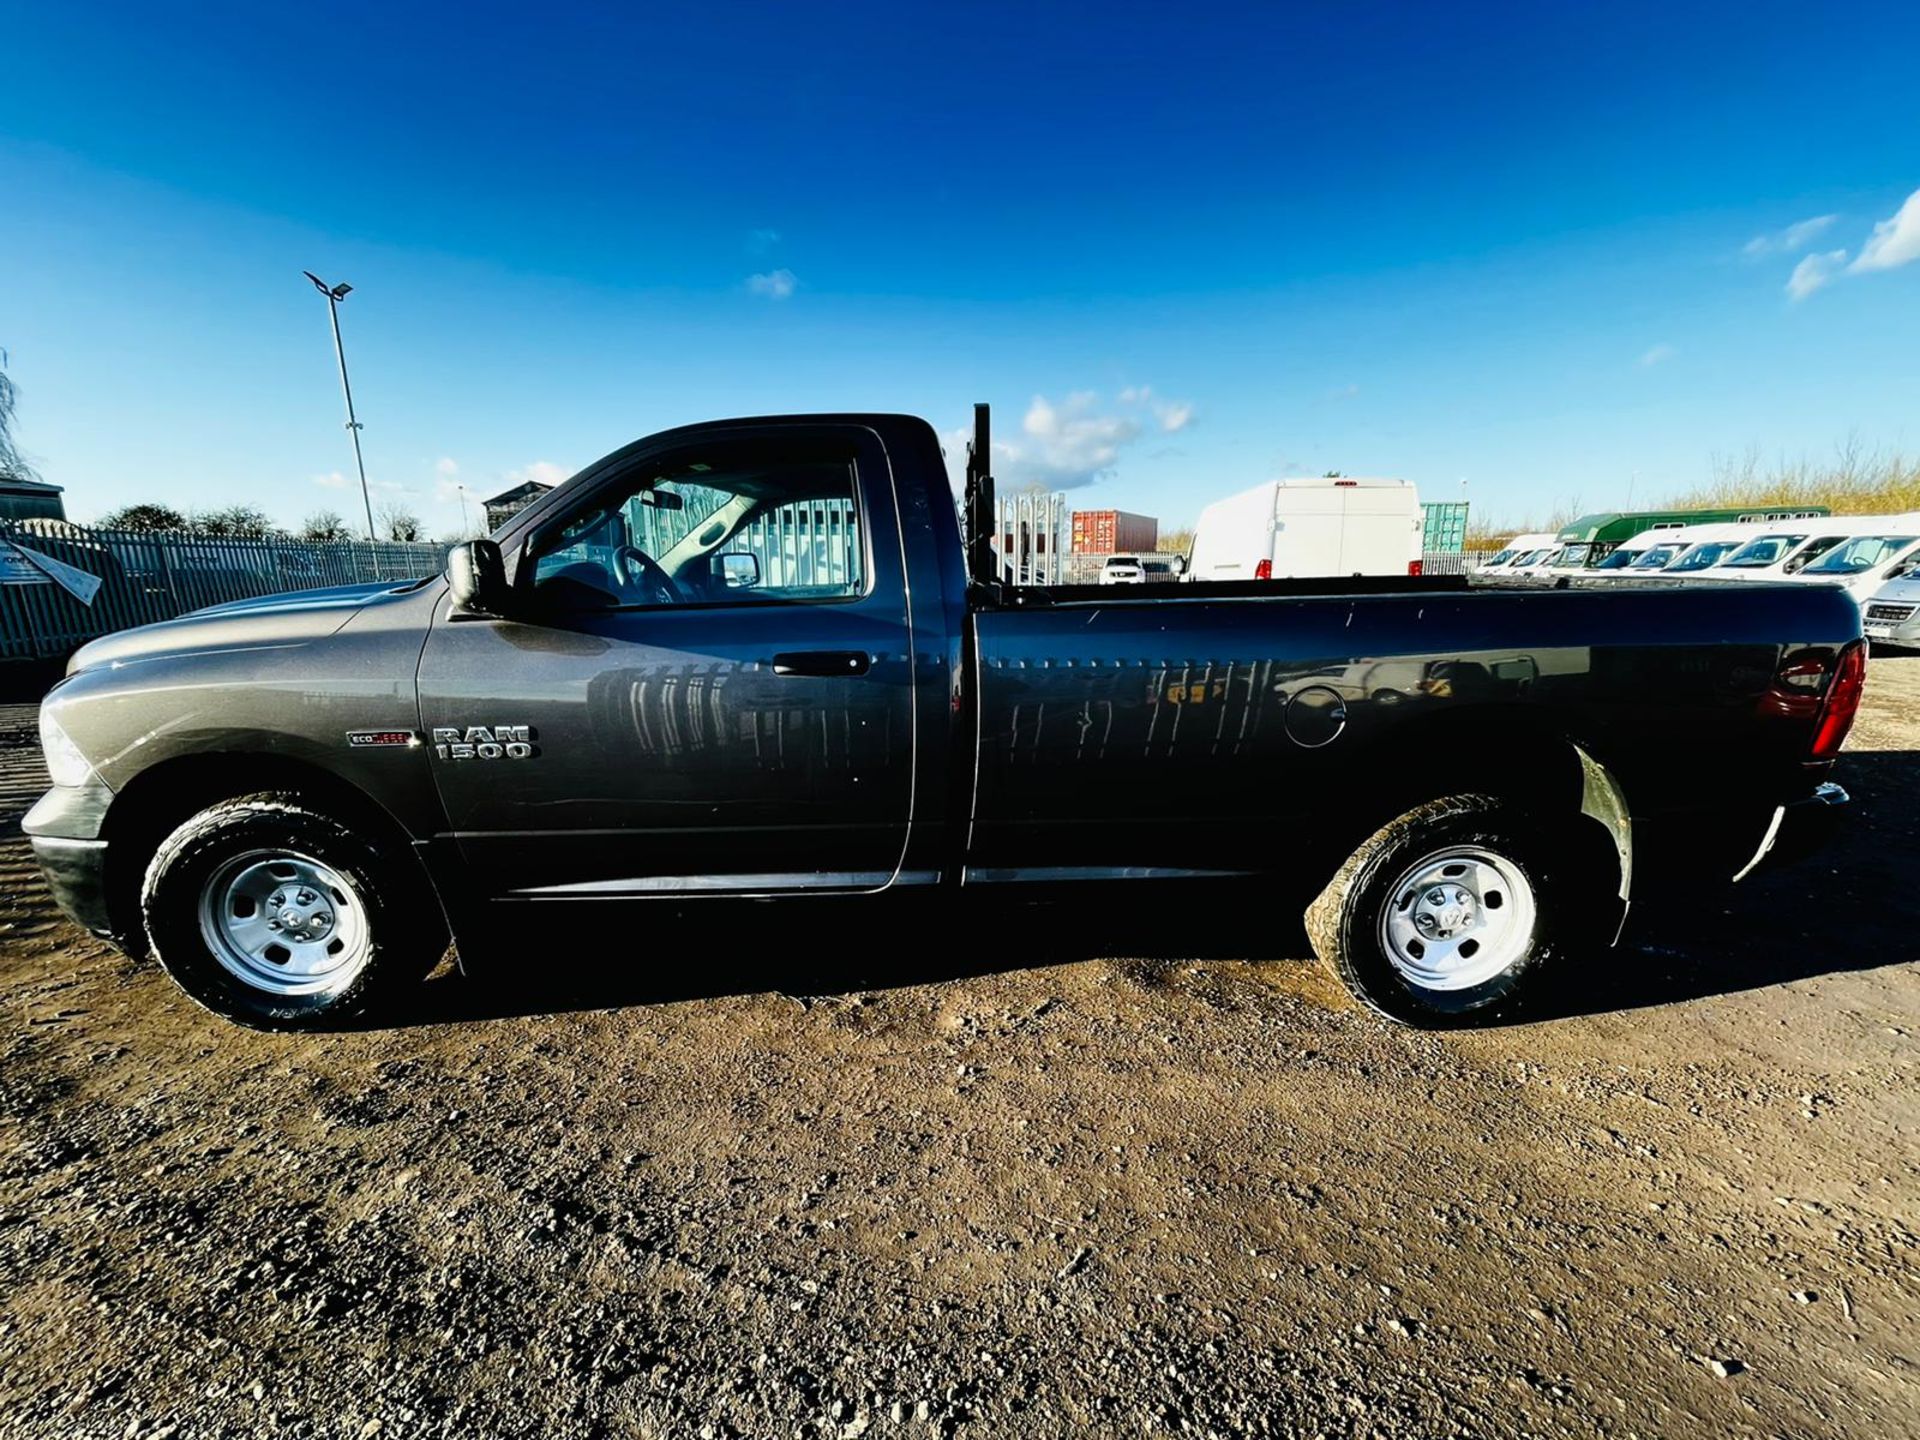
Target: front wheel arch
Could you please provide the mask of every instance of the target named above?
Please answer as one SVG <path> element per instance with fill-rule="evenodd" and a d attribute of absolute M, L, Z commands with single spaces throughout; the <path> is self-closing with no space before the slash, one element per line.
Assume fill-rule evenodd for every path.
<path fill-rule="evenodd" d="M 118 788 L 106 814 L 100 837 L 109 842 L 106 882 L 108 910 L 114 939 L 131 954 L 143 957 L 147 948 L 140 913 L 140 891 L 148 861 L 160 843 L 181 824 L 208 807 L 242 796 L 271 791 L 299 797 L 305 804 L 374 839 L 395 856 L 405 855 L 448 922 L 446 899 L 416 854 L 412 836 L 390 810 L 363 790 L 329 770 L 299 759 L 248 752 L 202 752 L 170 758 L 140 772 Z"/>

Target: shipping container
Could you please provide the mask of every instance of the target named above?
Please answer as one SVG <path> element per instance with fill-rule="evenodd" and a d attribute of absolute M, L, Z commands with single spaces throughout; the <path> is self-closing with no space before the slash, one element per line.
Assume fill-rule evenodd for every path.
<path fill-rule="evenodd" d="M 1072 551 L 1077 554 L 1145 553 L 1155 551 L 1158 539 L 1158 518 L 1111 510 L 1095 511 L 1075 511 L 1072 517 Z"/>
<path fill-rule="evenodd" d="M 1459 553 L 1464 550 L 1468 527 L 1469 501 L 1449 501 L 1445 502 L 1423 502 L 1424 526 L 1423 550 L 1428 554 Z"/>

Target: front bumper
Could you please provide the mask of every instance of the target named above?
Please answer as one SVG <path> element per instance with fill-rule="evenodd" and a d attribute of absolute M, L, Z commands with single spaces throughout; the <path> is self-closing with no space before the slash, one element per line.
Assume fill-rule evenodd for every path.
<path fill-rule="evenodd" d="M 103 840 L 78 840 L 47 836 L 31 836 L 30 843 L 56 904 L 68 917 L 94 933 L 112 938 L 112 930 L 106 883 L 107 842 Z"/>
<path fill-rule="evenodd" d="M 100 837 L 112 792 L 102 783 L 54 788 L 45 793 L 21 822 L 57 906 L 74 921 L 97 934 L 113 937 L 107 886 L 108 841 Z"/>

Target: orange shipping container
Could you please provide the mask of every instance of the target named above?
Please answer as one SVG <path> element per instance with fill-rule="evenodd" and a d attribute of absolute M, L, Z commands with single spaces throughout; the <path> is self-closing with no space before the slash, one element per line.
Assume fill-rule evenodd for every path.
<path fill-rule="evenodd" d="M 1075 511 L 1072 518 L 1072 551 L 1078 554 L 1127 554 L 1152 552 L 1157 545 L 1158 523 L 1156 518 L 1113 510 Z"/>

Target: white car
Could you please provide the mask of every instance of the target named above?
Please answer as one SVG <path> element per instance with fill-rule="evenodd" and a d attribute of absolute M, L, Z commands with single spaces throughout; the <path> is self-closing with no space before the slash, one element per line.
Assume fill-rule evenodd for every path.
<path fill-rule="evenodd" d="M 1868 600 L 1864 608 L 1863 621 L 1864 632 L 1871 641 L 1910 647 L 1920 647 L 1920 554 L 1916 554 L 1895 565 L 1882 585 Z"/>
<path fill-rule="evenodd" d="M 1170 583 L 1179 578 L 1179 570 L 1174 557 L 1148 556 L 1113 556 L 1108 559 L 1100 572 L 1098 583 L 1102 585 Z"/>

